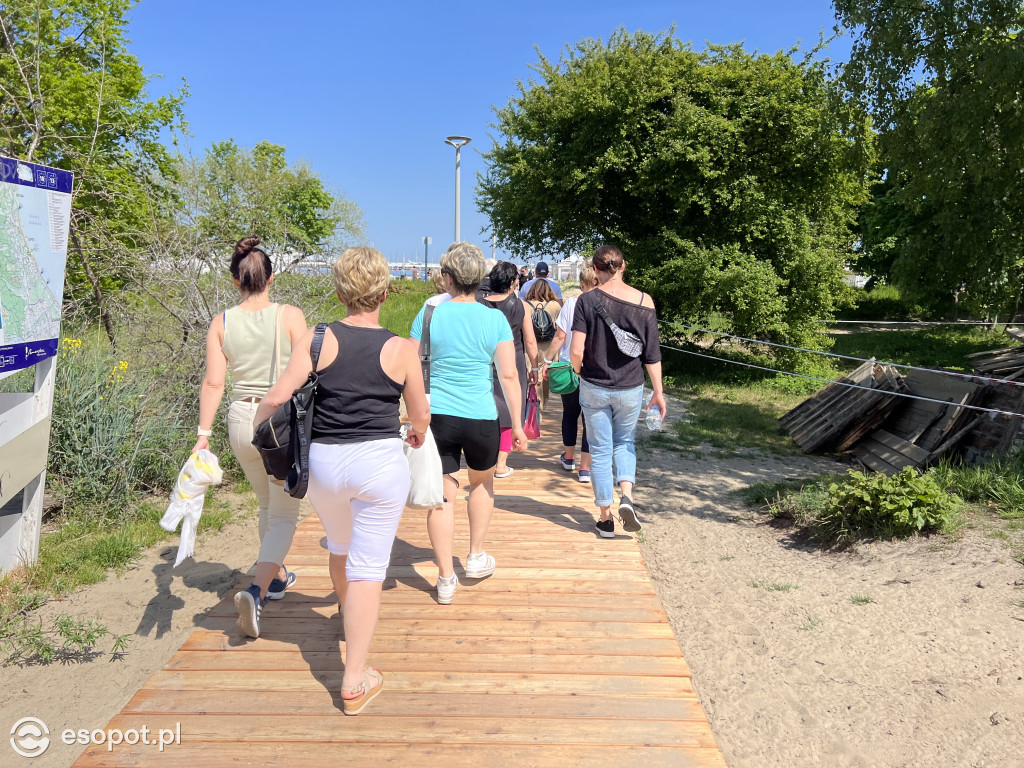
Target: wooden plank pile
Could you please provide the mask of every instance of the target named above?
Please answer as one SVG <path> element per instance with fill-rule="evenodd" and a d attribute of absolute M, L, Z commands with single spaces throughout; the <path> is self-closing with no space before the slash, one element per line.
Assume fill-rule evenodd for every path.
<path fill-rule="evenodd" d="M 966 358 L 975 371 L 982 375 L 1001 379 L 1016 380 L 1024 374 L 1024 345 L 971 354 Z"/>
<path fill-rule="evenodd" d="M 922 468 L 932 464 L 956 448 L 968 463 L 979 463 L 994 454 L 1007 451 L 1024 437 L 1024 419 L 971 410 L 970 405 L 1024 414 L 1024 387 L 1013 383 L 978 383 L 940 371 L 911 370 L 903 377 L 893 368 L 871 360 L 817 392 L 781 418 L 780 423 L 806 453 L 851 450 L 862 467 L 892 475 L 907 466 Z M 871 391 L 843 386 L 844 382 L 871 387 Z M 1003 369 L 990 367 L 985 375 L 1001 373 Z M 904 398 L 900 393 L 915 395 L 923 399 Z M 1024 355 L 1022 351 L 1020 373 L 1024 373 Z"/>
<path fill-rule="evenodd" d="M 946 375 L 939 371 L 910 370 L 905 380 L 909 393 L 931 399 L 919 400 L 905 398 L 882 429 L 870 435 L 854 449 L 854 454 L 865 467 L 891 475 L 906 466 L 921 468 L 933 463 L 957 445 L 977 423 L 973 412 L 962 406 L 978 404 L 985 391 L 984 387 L 964 379 Z"/>
<path fill-rule="evenodd" d="M 808 453 L 830 450 L 845 451 L 883 423 L 900 399 L 895 393 L 907 391 L 904 379 L 893 367 L 879 365 L 872 358 L 851 373 L 840 377 L 780 418 L 780 422 L 802 449 Z"/>

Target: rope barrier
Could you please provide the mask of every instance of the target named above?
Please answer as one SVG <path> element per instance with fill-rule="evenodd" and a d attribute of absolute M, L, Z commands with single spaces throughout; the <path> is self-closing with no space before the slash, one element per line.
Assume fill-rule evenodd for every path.
<path fill-rule="evenodd" d="M 1014 323 L 992 323 L 988 321 L 837 321 L 837 319 L 831 319 L 831 321 L 818 321 L 818 323 L 828 326 L 844 323 L 853 326 L 994 326 L 1015 326 L 1020 324 Z"/>
<path fill-rule="evenodd" d="M 714 335 L 737 339 L 747 342 L 836 358 L 861 362 L 871 362 L 871 360 L 862 358 L 819 350 L 815 350 L 785 345 L 767 341 L 748 338 L 736 335 L 668 321 L 658 321 L 663 325 L 668 325 Z M 1024 382 L 1018 381 L 957 372 L 881 361 L 874 361 L 879 364 L 912 370 L 951 376 L 975 382 L 1008 384 L 1019 387 L 1024 386 Z"/>
<path fill-rule="evenodd" d="M 875 392 L 883 391 L 871 387 L 785 371 L 751 363 L 736 361 L 683 349 L 664 344 L 658 344 L 663 348 L 703 358 L 785 375 L 819 382 Z M 900 392 L 886 391 L 887 394 L 927 402 L 935 403 L 946 406 L 951 405 L 961 408 L 989 413 L 991 418 L 1000 415 L 1019 418 L 1024 418 L 1024 413 L 1013 412 L 940 400 L 923 396 Z"/>

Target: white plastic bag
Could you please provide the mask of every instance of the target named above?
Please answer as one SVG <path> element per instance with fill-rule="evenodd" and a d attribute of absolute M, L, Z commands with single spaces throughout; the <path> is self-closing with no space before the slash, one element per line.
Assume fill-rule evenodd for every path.
<path fill-rule="evenodd" d="M 431 431 L 428 426 L 422 447 L 414 448 L 407 443 L 402 444 L 410 470 L 410 488 L 406 506 L 413 509 L 433 509 L 442 505 L 444 500 L 443 493 L 442 470 L 441 460 Z M 407 433 L 407 425 L 402 426 L 403 440 Z"/>
<path fill-rule="evenodd" d="M 171 496 L 171 502 L 160 523 L 161 527 L 170 532 L 175 531 L 179 522 L 182 522 L 181 536 L 175 563 L 175 568 L 186 558 L 194 554 L 194 545 L 197 527 L 200 518 L 207 489 L 212 485 L 220 484 L 223 477 L 217 456 L 205 449 L 191 455 L 180 472 Z"/>

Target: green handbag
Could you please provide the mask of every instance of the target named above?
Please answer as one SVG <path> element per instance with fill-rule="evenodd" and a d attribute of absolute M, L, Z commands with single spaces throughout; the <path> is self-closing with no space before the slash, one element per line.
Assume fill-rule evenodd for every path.
<path fill-rule="evenodd" d="M 549 365 L 547 372 L 549 383 L 549 388 L 552 393 L 561 395 L 570 394 L 578 390 L 579 384 L 579 377 L 574 371 L 570 362 L 554 362 Z"/>

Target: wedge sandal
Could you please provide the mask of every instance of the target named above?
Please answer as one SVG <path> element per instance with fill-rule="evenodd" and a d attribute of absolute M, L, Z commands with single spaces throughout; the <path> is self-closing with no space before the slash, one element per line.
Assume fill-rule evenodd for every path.
<path fill-rule="evenodd" d="M 363 680 L 356 686 L 351 688 L 341 687 L 342 693 L 360 693 L 357 697 L 349 699 L 342 698 L 343 709 L 344 715 L 358 715 L 383 689 L 383 678 L 382 673 L 368 666 L 364 673 Z"/>

